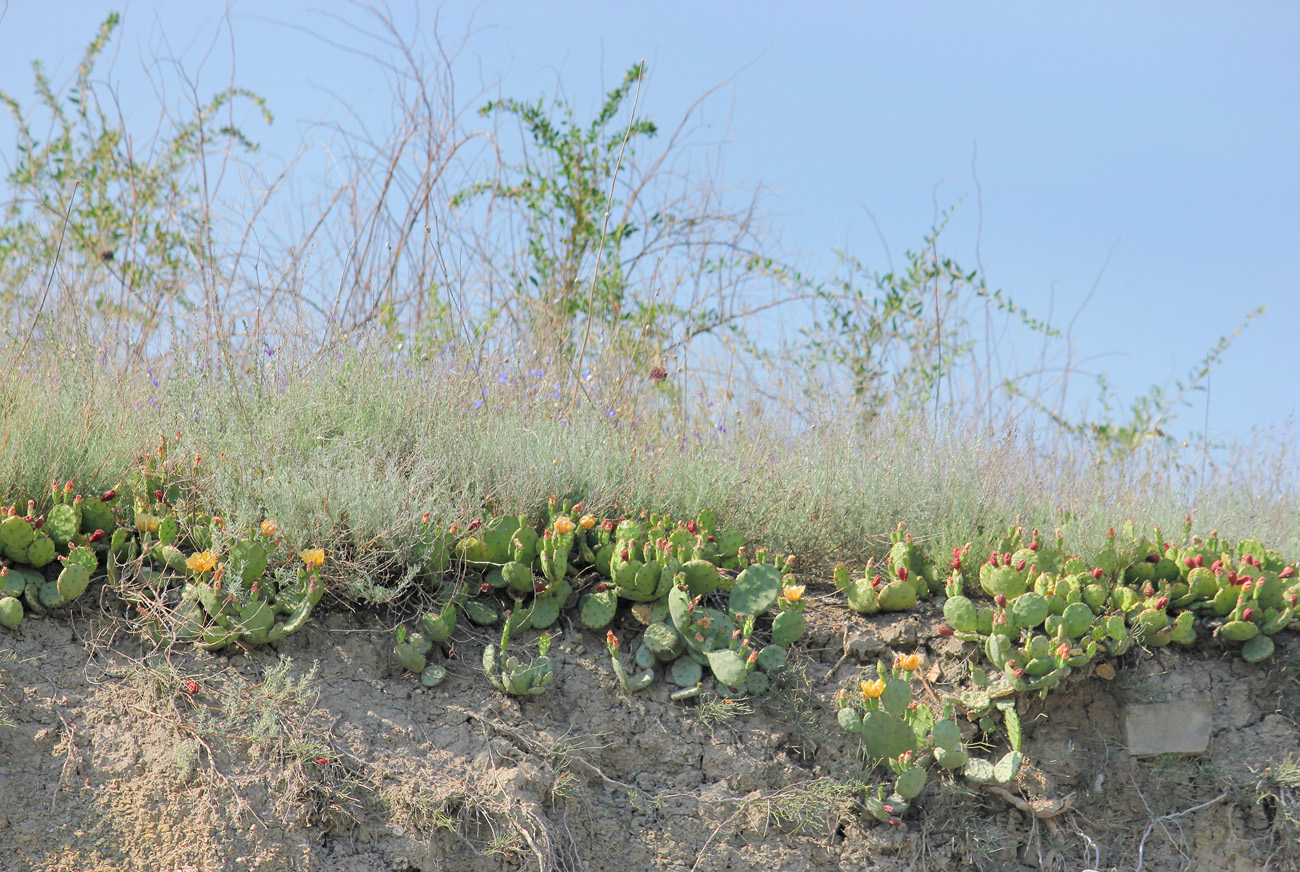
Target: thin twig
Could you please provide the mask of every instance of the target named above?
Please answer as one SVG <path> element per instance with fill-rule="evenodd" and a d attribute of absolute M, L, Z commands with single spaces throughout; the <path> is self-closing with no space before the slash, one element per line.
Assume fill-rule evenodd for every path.
<path fill-rule="evenodd" d="M 576 409 L 579 394 L 582 388 L 582 365 L 589 339 L 593 317 L 594 298 L 602 256 L 606 241 L 611 208 L 615 192 L 615 187 L 628 141 L 636 121 L 636 113 L 641 85 L 645 75 L 644 61 L 641 61 L 641 74 L 637 79 L 637 85 L 627 128 L 611 180 L 609 194 L 607 198 L 600 245 L 597 252 L 588 300 L 587 318 L 584 330 L 583 340 L 577 362 L 573 402 Z"/>

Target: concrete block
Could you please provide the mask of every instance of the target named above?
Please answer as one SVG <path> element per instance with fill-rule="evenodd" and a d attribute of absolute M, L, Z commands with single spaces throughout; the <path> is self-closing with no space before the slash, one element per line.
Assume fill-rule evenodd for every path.
<path fill-rule="evenodd" d="M 1124 711 L 1126 742 L 1130 755 L 1139 757 L 1166 754 L 1201 754 L 1207 749 L 1213 721 L 1213 703 L 1207 700 L 1127 705 Z"/>

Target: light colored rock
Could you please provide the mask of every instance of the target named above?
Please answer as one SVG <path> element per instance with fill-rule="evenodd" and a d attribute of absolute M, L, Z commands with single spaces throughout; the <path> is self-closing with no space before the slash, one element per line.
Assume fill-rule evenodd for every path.
<path fill-rule="evenodd" d="M 1127 705 L 1124 710 L 1126 743 L 1131 756 L 1152 756 L 1162 754 L 1201 754 L 1207 750 L 1213 719 L 1213 705 L 1209 700 Z"/>

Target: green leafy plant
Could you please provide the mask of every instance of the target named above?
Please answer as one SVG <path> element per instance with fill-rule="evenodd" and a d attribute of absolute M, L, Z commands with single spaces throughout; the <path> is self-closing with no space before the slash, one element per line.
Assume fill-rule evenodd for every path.
<path fill-rule="evenodd" d="M 268 124 L 272 120 L 262 96 L 234 85 L 218 92 L 189 116 L 158 132 L 158 140 L 147 148 L 133 137 L 111 94 L 106 94 L 94 73 L 121 20 L 115 12 L 105 19 L 83 55 L 68 93 L 56 91 L 39 61 L 33 63 L 38 110 L 49 116 L 50 134 L 41 136 L 35 119 L 12 94 L 0 90 L 0 98 L 17 127 L 16 151 L 6 178 L 13 196 L 0 213 L 0 298 L 19 323 L 26 324 L 55 304 L 84 306 L 103 319 L 131 325 L 133 339 L 147 341 L 171 306 L 185 313 L 201 304 L 201 283 L 213 286 L 220 276 L 221 255 L 215 248 L 204 164 L 218 148 L 256 149 L 240 128 L 223 119 L 236 101 L 248 101 Z M 60 262 L 67 289 L 60 300 L 46 300 L 47 275 Z"/>

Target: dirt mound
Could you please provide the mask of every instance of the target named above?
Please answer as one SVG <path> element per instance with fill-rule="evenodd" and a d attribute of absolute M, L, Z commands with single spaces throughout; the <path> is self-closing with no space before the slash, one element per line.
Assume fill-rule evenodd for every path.
<path fill-rule="evenodd" d="M 516 700 L 490 690 L 477 664 L 488 635 L 469 627 L 459 630 L 445 683 L 426 689 L 392 657 L 393 633 L 376 615 L 326 614 L 274 647 L 208 653 L 194 649 L 148 650 L 110 610 L 82 608 L 67 616 L 28 622 L 0 638 L 5 657 L 0 708 L 0 870 L 39 870 L 585 870 L 1081 869 L 1206 870 L 1296 869 L 1300 864 L 1300 688 L 1296 634 L 1280 633 L 1274 659 L 1254 667 L 1212 647 L 1129 655 L 1108 681 L 1092 673 L 1020 706 L 1028 765 L 1009 789 L 988 791 L 947 776 L 932 781 L 901 828 L 876 824 L 859 806 L 864 769 L 854 743 L 836 724 L 836 696 L 879 658 L 919 649 L 940 689 L 966 675 L 961 644 L 935 635 L 933 611 L 863 619 L 834 604 L 813 604 L 809 631 L 782 677 L 765 696 L 732 702 L 710 697 L 674 704 L 662 682 L 630 697 L 617 686 L 601 638 L 565 622 L 551 654 L 557 675 L 545 694 Z M 1134 759 L 1126 750 L 1124 706 L 1192 697 L 1213 701 L 1213 731 L 1205 754 Z"/>

